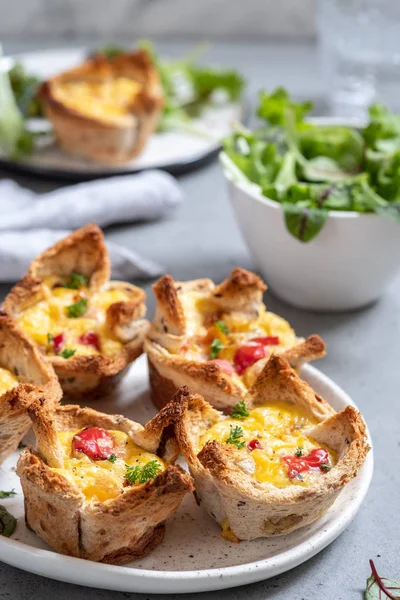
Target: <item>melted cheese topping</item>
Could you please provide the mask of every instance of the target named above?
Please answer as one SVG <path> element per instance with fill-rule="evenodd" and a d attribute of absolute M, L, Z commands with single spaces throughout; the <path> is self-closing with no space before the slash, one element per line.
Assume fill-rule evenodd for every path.
<path fill-rule="evenodd" d="M 200 361 L 211 360 L 210 347 L 214 339 L 218 339 L 223 347 L 218 353 L 218 358 L 232 362 L 238 348 L 247 343 L 253 338 L 271 336 L 279 338 L 279 345 L 268 345 L 268 353 L 280 353 L 294 346 L 298 341 L 294 331 L 286 320 L 272 312 L 267 311 L 263 304 L 253 318 L 247 314 L 233 311 L 229 313 L 218 312 L 215 302 L 203 296 L 197 291 L 186 292 L 180 297 L 186 318 L 188 339 L 182 349 L 188 359 Z M 242 376 L 235 374 L 231 375 L 240 384 L 250 387 L 255 379 L 255 374 L 249 367 Z M 215 321 L 223 321 L 230 333 L 225 333 L 215 325 Z"/>
<path fill-rule="evenodd" d="M 239 461 L 238 465 L 246 472 L 259 482 L 268 482 L 279 488 L 294 485 L 308 486 L 314 479 L 325 475 L 317 468 L 301 473 L 301 477 L 290 479 L 288 475 L 288 467 L 281 457 L 288 456 L 294 456 L 299 446 L 303 449 L 303 455 L 307 455 L 314 448 L 324 448 L 328 452 L 331 466 L 335 464 L 337 459 L 336 453 L 325 445 L 318 443 L 307 435 L 306 431 L 316 425 L 318 421 L 302 408 L 282 403 L 274 403 L 267 406 L 261 406 L 249 411 L 249 416 L 242 419 L 223 418 L 211 427 L 199 440 L 199 451 L 209 439 L 225 443 L 230 434 L 230 425 L 234 428 L 238 425 L 242 430 L 242 435 L 238 441 L 247 443 L 257 438 L 264 448 L 249 451 L 246 446 L 238 451 L 243 455 L 243 461 Z"/>
<path fill-rule="evenodd" d="M 16 376 L 7 369 L 0 367 L 0 396 L 7 392 L 8 390 L 13 388 L 17 386 L 19 382 Z"/>
<path fill-rule="evenodd" d="M 144 450 L 135 444 L 126 433 L 115 430 L 109 430 L 115 441 L 115 454 L 119 458 L 113 463 L 108 460 L 99 460 L 93 461 L 83 453 L 79 453 L 79 458 L 73 456 L 72 447 L 73 438 L 80 430 L 59 432 L 58 436 L 64 453 L 64 468 L 53 468 L 53 470 L 63 475 L 81 490 L 87 501 L 101 502 L 116 497 L 123 492 L 126 472 L 126 465 L 142 466 L 152 460 L 157 460 L 162 469 L 166 468 L 164 462 L 157 456 Z"/>
<path fill-rule="evenodd" d="M 81 355 L 101 355 L 111 356 L 119 352 L 123 345 L 119 340 L 113 338 L 105 323 L 107 309 L 113 303 L 130 300 L 128 296 L 122 289 L 108 290 L 90 295 L 88 287 L 82 287 L 78 290 L 52 286 L 56 283 L 56 278 L 50 277 L 43 280 L 46 287 L 46 298 L 29 307 L 18 316 L 17 323 L 48 355 L 55 355 L 54 345 L 49 338 L 50 333 L 53 337 L 63 333 L 65 341 L 63 348 L 75 350 L 74 356 Z M 80 317 L 74 318 L 68 317 L 66 307 L 75 303 L 85 297 L 88 301 L 86 312 Z M 81 343 L 78 338 L 87 332 L 94 332 L 99 337 L 101 353 L 93 345 Z"/>
<path fill-rule="evenodd" d="M 57 100 L 67 107 L 89 117 L 111 122 L 118 121 L 123 117 L 129 114 L 131 106 L 141 87 L 139 83 L 128 78 L 124 77 L 118 77 L 109 80 L 97 82 L 77 81 L 66 82 L 55 87 L 54 93 Z"/>

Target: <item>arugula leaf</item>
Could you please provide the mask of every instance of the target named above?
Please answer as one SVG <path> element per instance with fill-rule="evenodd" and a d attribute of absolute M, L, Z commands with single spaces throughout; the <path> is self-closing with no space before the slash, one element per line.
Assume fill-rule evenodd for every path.
<path fill-rule="evenodd" d="M 324 225 L 328 217 L 328 212 L 326 209 L 316 208 L 309 208 L 286 202 L 283 203 L 284 216 L 287 229 L 293 236 L 303 242 L 308 242 L 315 238 Z"/>
<path fill-rule="evenodd" d="M 256 112 L 257 116 L 268 121 L 272 125 L 284 125 L 286 121 L 288 113 L 292 114 L 296 123 L 301 122 L 304 118 L 306 114 L 310 112 L 313 106 L 312 102 L 308 101 L 296 103 L 290 97 L 287 91 L 284 88 L 280 87 L 270 94 L 265 91 L 260 91 L 259 104 Z"/>
<path fill-rule="evenodd" d="M 240 419 L 248 417 L 249 415 L 245 402 L 242 400 L 234 406 L 231 413 L 231 417 L 235 419 Z"/>
<path fill-rule="evenodd" d="M 393 580 L 382 577 L 380 577 L 372 560 L 369 560 L 372 572 L 372 573 L 367 580 L 367 586 L 365 594 L 365 600 L 398 600 L 400 597 L 400 580 Z"/>
<path fill-rule="evenodd" d="M 68 317 L 71 318 L 78 318 L 82 316 L 87 312 L 88 308 L 88 299 L 84 298 L 81 298 L 76 302 L 70 305 L 66 306 L 66 312 Z"/>
<path fill-rule="evenodd" d="M 136 483 L 142 484 L 146 482 L 151 479 L 154 479 L 159 472 L 162 468 L 159 462 L 155 460 L 150 461 L 141 467 L 139 466 L 125 465 L 126 469 L 125 478 L 131 486 Z"/>
<path fill-rule="evenodd" d="M 15 530 L 17 522 L 14 516 L 9 513 L 4 506 L 0 505 L 0 535 L 7 537 L 11 536 Z"/>
<path fill-rule="evenodd" d="M 245 442 L 244 441 L 240 441 L 240 438 L 243 437 L 243 429 L 239 426 L 235 426 L 234 428 L 231 424 L 230 427 L 230 431 L 229 436 L 225 441 L 225 443 L 227 443 L 231 444 L 235 446 L 239 449 L 241 449 L 245 446 Z"/>
<path fill-rule="evenodd" d="M 0 498 L 2 499 L 11 497 L 17 495 L 17 494 L 13 488 L 11 491 L 1 491 L 0 489 Z"/>

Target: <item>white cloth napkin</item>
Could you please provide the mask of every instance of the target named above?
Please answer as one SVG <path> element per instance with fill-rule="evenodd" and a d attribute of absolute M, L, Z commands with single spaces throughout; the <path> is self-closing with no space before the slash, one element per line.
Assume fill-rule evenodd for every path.
<path fill-rule="evenodd" d="M 102 227 L 117 223 L 157 219 L 171 212 L 182 200 L 182 194 L 178 184 L 172 176 L 162 171 L 150 171 L 135 175 L 114 177 L 62 188 L 45 194 L 37 194 L 20 186 L 12 180 L 0 180 L 0 281 L 15 281 L 23 275 L 32 259 L 39 253 L 59 239 L 66 236 L 72 230 L 93 221 Z M 155 277 L 163 271 L 163 267 L 142 257 L 129 249 L 111 242 L 107 244 L 110 252 L 113 269 L 113 277 L 129 279 Z"/>

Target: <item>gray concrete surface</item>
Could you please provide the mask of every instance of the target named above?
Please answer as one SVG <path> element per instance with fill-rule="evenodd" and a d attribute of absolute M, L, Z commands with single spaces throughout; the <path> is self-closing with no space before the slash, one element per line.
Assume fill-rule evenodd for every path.
<path fill-rule="evenodd" d="M 400 313 L 400 279 L 396 280 L 380 302 L 360 312 L 332 315 L 301 312 L 275 299 L 270 292 L 267 296 L 268 307 L 288 318 L 301 336 L 318 332 L 327 342 L 329 356 L 318 364 L 319 368 L 345 389 L 359 405 L 370 427 L 375 447 L 375 472 L 370 491 L 355 521 L 333 544 L 305 564 L 275 578 L 245 587 L 213 593 L 183 596 L 188 600 L 361 600 L 369 570 L 368 559 L 372 557 L 382 574 L 400 578 L 399 523 L 400 473 L 399 464 L 400 438 L 399 365 Z M 230 209 L 222 176 L 217 163 L 179 179 L 185 194 L 185 203 L 170 219 L 153 223 L 109 228 L 106 235 L 162 263 L 173 276 L 180 279 L 207 276 L 220 281 L 235 264 L 252 269 L 253 263 L 241 238 Z M 250 95 L 263 85 L 287 84 L 297 95 L 314 97 L 320 94 L 314 48 L 305 46 L 218 46 L 213 49 L 214 60 L 242 68 L 249 79 Z M 55 599 L 60 600 L 121 600 L 126 597 L 135 600 L 157 600 L 155 595 L 127 594 L 79 587 L 38 577 L 0 563 L 0 599 L 25 600 Z M 21 178 L 20 182 L 38 189 L 49 189 L 51 184 Z M 154 301 L 149 291 L 149 314 L 153 313 Z M 8 288 L 1 286 L 0 293 L 5 294 Z M 175 54 L 180 49 L 174 46 L 171 50 Z M 171 600 L 179 596 L 162 596 Z"/>

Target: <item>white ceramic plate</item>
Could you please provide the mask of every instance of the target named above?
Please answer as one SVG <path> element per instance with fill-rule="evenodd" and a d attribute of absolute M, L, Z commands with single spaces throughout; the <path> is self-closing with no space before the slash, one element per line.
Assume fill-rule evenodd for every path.
<path fill-rule="evenodd" d="M 71 180 L 80 180 L 135 172 L 146 169 L 159 168 L 175 173 L 186 172 L 204 163 L 215 155 L 220 148 L 220 139 L 232 132 L 233 123 L 241 120 L 242 110 L 240 104 L 230 103 L 204 110 L 200 118 L 193 120 L 193 124 L 201 134 L 170 131 L 154 134 L 139 157 L 128 163 L 116 166 L 103 165 L 81 158 L 75 158 L 63 153 L 54 143 L 44 144 L 43 148 L 37 150 L 30 156 L 17 161 L 10 160 L 0 153 L 0 166 L 19 172 Z M 77 65 L 87 56 L 87 49 L 61 49 L 24 53 L 11 57 L 5 57 L 2 62 L 2 68 L 10 68 L 15 60 L 22 63 L 28 72 L 44 79 Z M 47 121 L 40 119 L 42 123 Z"/>
<path fill-rule="evenodd" d="M 372 450 L 357 478 L 347 485 L 330 510 L 314 524 L 287 535 L 237 544 L 229 543 L 221 537 L 218 525 L 197 506 L 192 495 L 187 497 L 174 517 L 168 521 L 164 542 L 147 557 L 123 567 L 96 563 L 57 554 L 26 528 L 23 517 L 23 498 L 15 468 L 17 453 L 6 461 L 0 471 L 0 490 L 14 489 L 20 493 L 12 498 L 0 501 L 19 521 L 12 539 L 0 537 L 0 556 L 2 561 L 19 568 L 54 579 L 92 587 L 131 592 L 154 593 L 188 593 L 228 588 L 263 580 L 293 568 L 313 556 L 333 541 L 349 524 L 356 514 L 366 494 L 372 477 L 373 459 Z M 145 358 L 141 357 L 132 368 L 125 381 L 119 397 L 112 402 L 106 399 L 92 403 L 92 407 L 105 412 L 122 413 L 131 418 L 144 423 L 156 413 L 148 397 L 147 368 Z M 303 377 L 337 410 L 353 403 L 344 391 L 313 367 L 308 366 L 303 369 Z"/>

